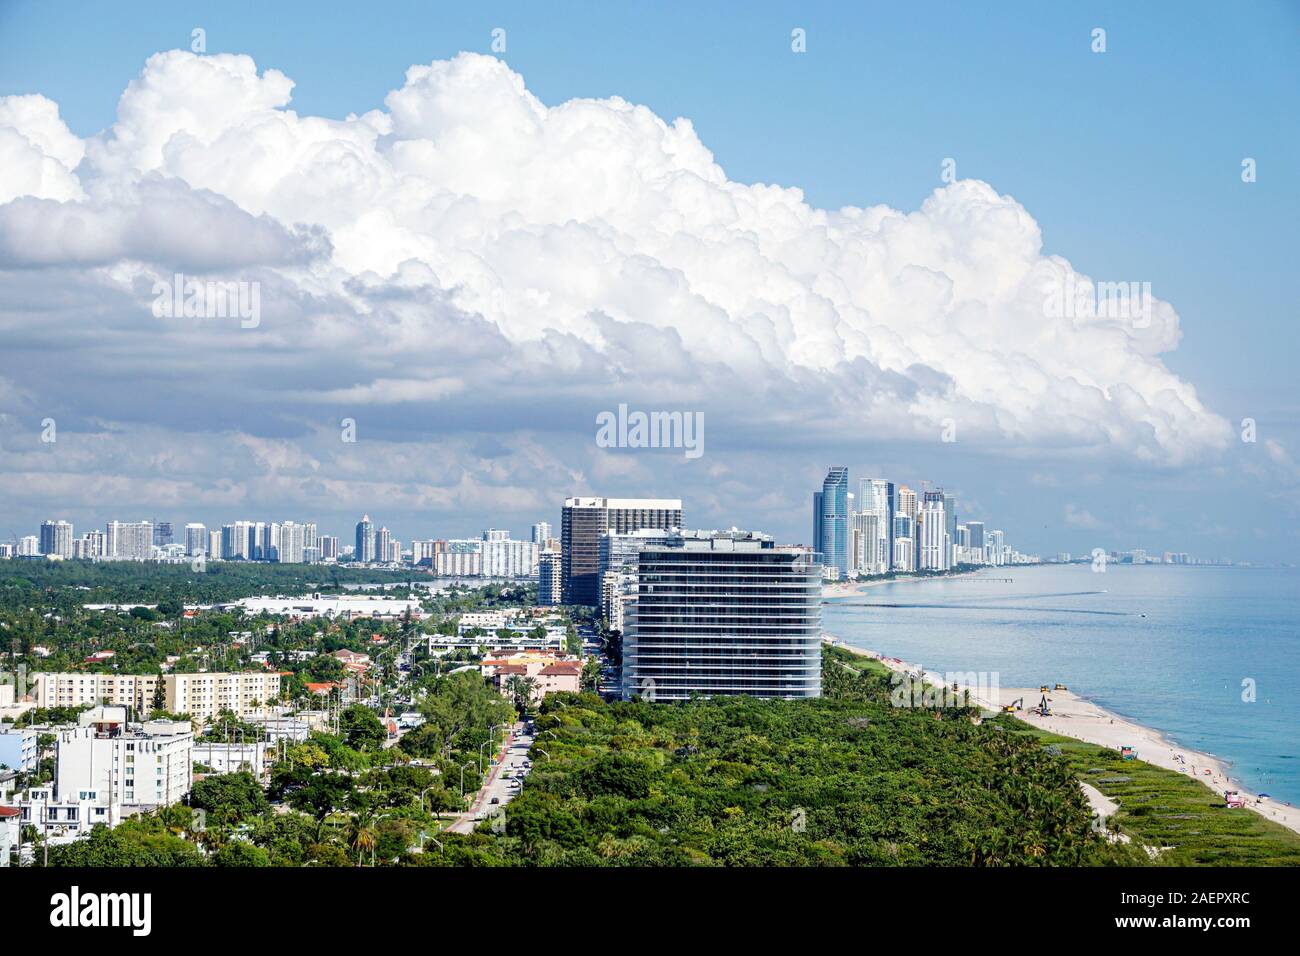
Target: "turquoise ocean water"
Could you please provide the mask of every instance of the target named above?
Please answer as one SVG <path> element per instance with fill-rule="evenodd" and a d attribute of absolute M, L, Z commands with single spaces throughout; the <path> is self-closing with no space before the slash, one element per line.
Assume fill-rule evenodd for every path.
<path fill-rule="evenodd" d="M 932 671 L 997 671 L 1002 687 L 1031 687 L 1058 682 L 1118 714 L 1158 730 L 1177 744 L 1214 755 L 1230 764 L 1230 774 L 1251 789 L 1294 804 L 1300 803 L 1300 570 L 1108 565 L 1103 574 L 1086 565 L 1046 565 L 990 569 L 973 575 L 886 584 L 824 603 L 824 631 L 850 644 L 917 663 Z M 1245 680 L 1253 681 L 1255 701 L 1243 700 Z"/>

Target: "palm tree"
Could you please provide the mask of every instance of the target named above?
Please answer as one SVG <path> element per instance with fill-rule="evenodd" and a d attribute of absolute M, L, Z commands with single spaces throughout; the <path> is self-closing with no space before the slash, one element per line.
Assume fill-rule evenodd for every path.
<path fill-rule="evenodd" d="M 362 862 L 365 852 L 373 853 L 377 842 L 377 836 L 375 831 L 368 821 L 357 818 L 352 821 L 349 836 L 350 847 L 357 852 L 357 866 L 363 866 Z"/>
<path fill-rule="evenodd" d="M 524 711 L 532 701 L 537 682 L 535 678 L 513 675 L 507 681 L 507 688 L 510 692 L 517 710 Z"/>

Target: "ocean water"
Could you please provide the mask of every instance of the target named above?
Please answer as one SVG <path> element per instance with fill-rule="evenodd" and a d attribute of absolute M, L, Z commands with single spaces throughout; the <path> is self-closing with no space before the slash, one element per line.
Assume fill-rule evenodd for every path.
<path fill-rule="evenodd" d="M 848 644 L 917 663 L 932 671 L 996 671 L 1002 687 L 1031 687 L 1058 682 L 1118 714 L 1155 729 L 1182 746 L 1212 754 L 1229 764 L 1231 775 L 1250 789 L 1293 804 L 1300 804 L 1300 570 L 1109 565 L 1099 574 L 1088 565 L 1034 566 L 988 569 L 972 575 L 886 584 L 824 602 L 823 629 Z M 1255 700 L 1247 702 L 1245 681 L 1253 681 Z"/>

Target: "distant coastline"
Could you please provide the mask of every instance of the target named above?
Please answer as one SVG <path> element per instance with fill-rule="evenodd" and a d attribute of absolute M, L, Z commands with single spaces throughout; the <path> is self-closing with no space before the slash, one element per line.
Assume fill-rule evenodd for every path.
<path fill-rule="evenodd" d="M 1054 733 L 1115 750 L 1127 745 L 1135 748 L 1139 759 L 1164 769 L 1187 774 L 1221 796 L 1225 790 L 1235 789 L 1243 796 L 1247 808 L 1300 834 L 1300 808 L 1271 798 L 1264 799 L 1246 789 L 1228 773 L 1228 764 L 1213 755 L 1179 746 L 1158 730 L 1125 718 L 1070 690 L 1053 690 L 1049 692 L 1050 714 L 1045 717 L 1027 709 L 1018 710 L 1014 716 L 1027 723 Z M 877 661 L 892 671 L 921 679 L 935 686 L 946 685 L 944 676 L 903 660 L 849 644 L 831 634 L 823 634 L 824 642 L 856 655 Z M 980 697 L 978 692 L 988 689 L 958 685 L 979 705 L 996 712 L 1012 702 L 1037 700 L 1041 694 L 1039 688 L 998 688 L 997 700 Z"/>

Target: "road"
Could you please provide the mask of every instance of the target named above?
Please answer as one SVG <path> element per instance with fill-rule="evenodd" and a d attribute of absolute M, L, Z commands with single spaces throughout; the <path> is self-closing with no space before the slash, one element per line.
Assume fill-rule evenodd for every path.
<path fill-rule="evenodd" d="M 499 807 L 503 807 L 519 791 L 512 786 L 515 775 L 525 775 L 527 771 L 522 765 L 535 738 L 526 732 L 524 723 L 520 722 L 515 724 L 497 754 L 483 786 L 474 796 L 469 809 L 446 829 L 451 833 L 471 833 L 479 821 L 477 817 L 481 814 L 485 820 Z"/>

